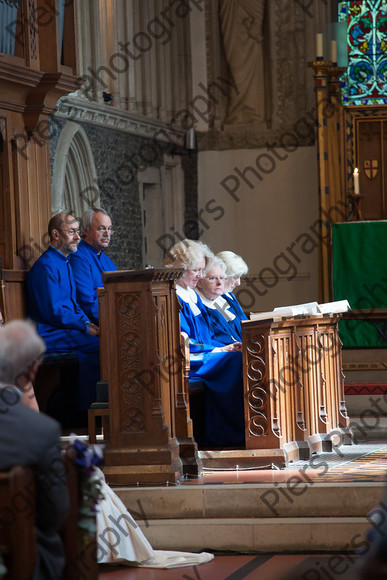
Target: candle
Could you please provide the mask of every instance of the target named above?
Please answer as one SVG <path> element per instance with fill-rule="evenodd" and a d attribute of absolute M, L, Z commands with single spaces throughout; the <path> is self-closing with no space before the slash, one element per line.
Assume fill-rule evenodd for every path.
<path fill-rule="evenodd" d="M 354 192 L 357 196 L 359 193 L 359 173 L 358 168 L 355 168 L 353 173 L 354 187 Z"/>
<path fill-rule="evenodd" d="M 336 64 L 337 62 L 337 42 L 336 40 L 332 40 L 331 43 L 331 59 L 332 63 Z"/>
<path fill-rule="evenodd" d="M 323 34 L 321 33 L 317 33 L 316 36 L 316 58 L 322 60 L 323 58 Z"/>

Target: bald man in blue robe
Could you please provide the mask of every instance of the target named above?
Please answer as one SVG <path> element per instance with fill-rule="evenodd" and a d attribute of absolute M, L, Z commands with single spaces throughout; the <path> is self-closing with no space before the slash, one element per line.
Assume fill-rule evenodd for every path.
<path fill-rule="evenodd" d="M 114 263 L 104 252 L 109 245 L 112 233 L 112 222 L 106 211 L 100 208 L 93 208 L 86 210 L 82 218 L 82 232 L 83 238 L 78 247 L 77 252 L 70 254 L 70 263 L 73 271 L 76 287 L 77 302 L 91 321 L 98 325 L 99 323 L 99 309 L 97 291 L 98 288 L 103 286 L 102 277 L 102 272 L 107 271 L 116 271 L 117 267 Z"/>
<path fill-rule="evenodd" d="M 60 213 L 51 218 L 48 228 L 51 245 L 34 264 L 29 273 L 27 281 L 27 300 L 28 314 L 37 324 L 37 331 L 46 343 L 47 353 L 54 352 L 74 352 L 78 355 L 79 365 L 79 380 L 77 406 L 79 410 L 86 410 L 96 399 L 96 384 L 100 378 L 99 345 L 99 327 L 95 325 L 77 303 L 75 282 L 70 264 L 69 255 L 76 251 L 80 240 L 79 229 L 79 222 L 69 213 Z"/>

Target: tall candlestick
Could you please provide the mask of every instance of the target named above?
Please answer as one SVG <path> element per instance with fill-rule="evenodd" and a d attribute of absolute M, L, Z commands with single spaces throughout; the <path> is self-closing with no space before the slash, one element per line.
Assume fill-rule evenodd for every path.
<path fill-rule="evenodd" d="M 332 40 L 331 43 L 330 48 L 331 46 L 331 59 L 332 63 L 337 64 L 337 42 L 336 40 Z"/>
<path fill-rule="evenodd" d="M 353 174 L 354 188 L 354 192 L 357 196 L 360 193 L 359 188 L 359 173 L 358 168 L 355 168 Z"/>
<path fill-rule="evenodd" d="M 316 56 L 317 60 L 322 60 L 323 58 L 323 34 L 321 33 L 317 33 L 316 36 Z"/>

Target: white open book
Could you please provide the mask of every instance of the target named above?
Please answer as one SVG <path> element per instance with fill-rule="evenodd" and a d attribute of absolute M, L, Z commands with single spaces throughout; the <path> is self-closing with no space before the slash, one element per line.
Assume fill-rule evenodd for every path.
<path fill-rule="evenodd" d="M 349 310 L 350 306 L 347 300 L 338 301 L 320 304 L 313 302 L 289 306 L 278 307 L 271 311 L 267 312 L 250 313 L 250 320 L 259 320 L 272 319 L 277 320 L 282 318 L 308 315 L 329 314 L 345 312 Z"/>

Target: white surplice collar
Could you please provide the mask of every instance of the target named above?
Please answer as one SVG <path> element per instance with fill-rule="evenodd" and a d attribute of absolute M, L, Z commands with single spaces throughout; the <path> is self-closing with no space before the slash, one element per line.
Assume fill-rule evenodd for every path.
<path fill-rule="evenodd" d="M 204 296 L 202 292 L 201 291 L 197 289 L 196 292 L 198 294 L 202 301 L 204 305 L 211 309 L 216 309 L 216 307 L 214 303 L 215 302 L 214 300 L 210 300 Z"/>
<path fill-rule="evenodd" d="M 193 289 L 189 288 L 185 288 L 177 284 L 176 287 L 176 292 L 179 298 L 185 302 L 189 305 L 194 315 L 197 316 L 202 313 L 201 312 L 197 305 L 197 300 L 198 298 L 196 293 Z"/>
<path fill-rule="evenodd" d="M 215 301 L 214 304 L 215 308 L 222 314 L 227 321 L 231 321 L 235 319 L 236 318 L 235 314 L 231 311 L 230 310 L 230 305 L 227 301 L 223 296 L 219 296 Z"/>

